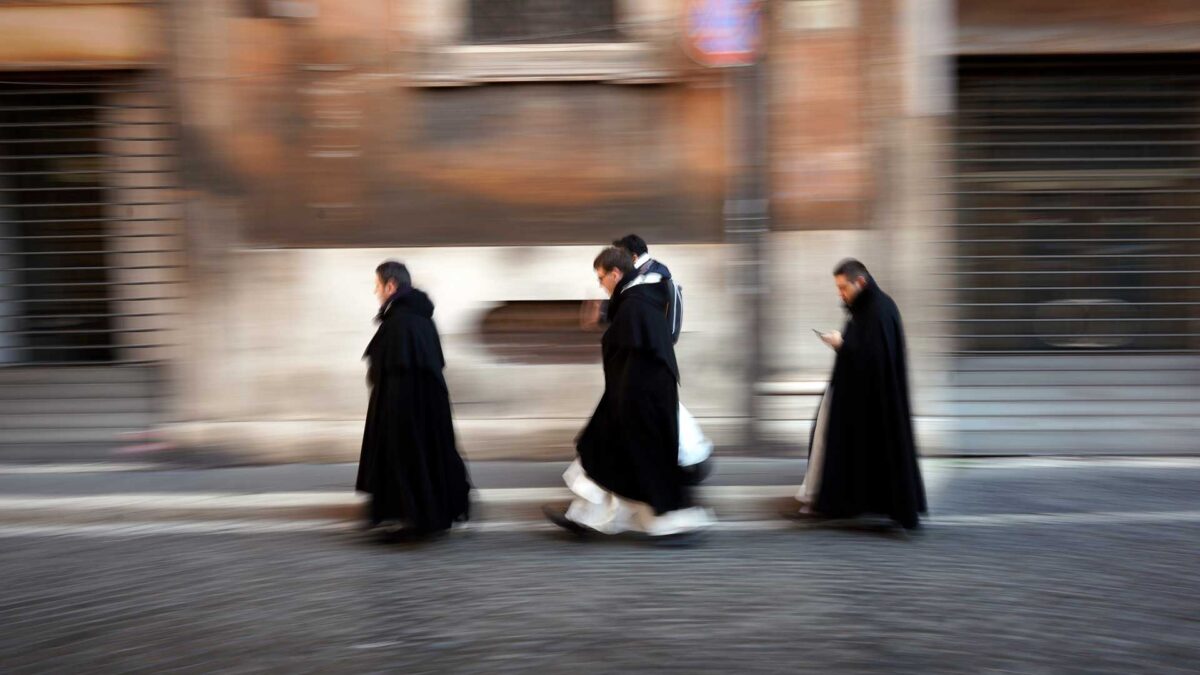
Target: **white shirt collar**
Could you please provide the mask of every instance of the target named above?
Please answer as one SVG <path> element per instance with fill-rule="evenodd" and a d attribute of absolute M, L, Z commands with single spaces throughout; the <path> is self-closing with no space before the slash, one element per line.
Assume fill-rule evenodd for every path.
<path fill-rule="evenodd" d="M 636 268 L 640 270 L 650 264 L 654 260 L 648 253 L 639 257 L 635 265 Z"/>
<path fill-rule="evenodd" d="M 662 275 L 657 273 L 648 273 L 639 275 L 623 288 L 621 292 L 624 292 L 633 287 L 644 284 L 652 284 L 661 282 L 663 279 Z"/>

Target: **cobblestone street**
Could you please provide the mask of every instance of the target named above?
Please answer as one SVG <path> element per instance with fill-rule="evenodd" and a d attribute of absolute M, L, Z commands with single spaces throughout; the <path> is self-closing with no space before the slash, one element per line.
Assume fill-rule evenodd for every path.
<path fill-rule="evenodd" d="M 1167 468 L 1082 471 L 1059 469 L 969 471 L 943 491 L 929 526 L 911 538 L 864 531 L 781 529 L 773 523 L 730 524 L 693 549 L 662 549 L 631 541 L 574 542 L 533 524 L 521 531 L 465 531 L 426 545 L 379 545 L 349 531 L 183 535 L 151 531 L 122 534 L 3 531 L 0 656 L 5 672 L 196 672 L 611 673 L 615 672 L 1010 673 L 1193 673 L 1200 654 L 1200 516 L 1194 489 L 1196 469 Z"/>

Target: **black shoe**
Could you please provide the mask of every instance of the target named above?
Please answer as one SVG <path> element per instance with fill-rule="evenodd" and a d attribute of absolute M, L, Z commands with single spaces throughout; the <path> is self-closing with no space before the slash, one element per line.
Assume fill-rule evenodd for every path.
<path fill-rule="evenodd" d="M 713 466 L 712 459 L 710 458 L 697 464 L 685 467 L 681 467 L 685 484 L 693 487 L 701 485 L 711 474 Z"/>
<path fill-rule="evenodd" d="M 658 546 L 669 548 L 688 548 L 702 543 L 705 537 L 703 531 L 699 530 L 691 530 L 672 534 L 655 536 L 650 537 L 650 541 Z"/>
<path fill-rule="evenodd" d="M 809 511 L 803 511 L 799 509 L 785 509 L 780 511 L 780 516 L 785 519 L 795 523 L 811 525 L 826 524 L 835 520 L 821 514 Z"/>
<path fill-rule="evenodd" d="M 570 519 L 566 516 L 565 509 L 546 504 L 542 508 L 543 515 L 553 524 L 579 537 L 583 537 L 596 532 L 595 530 L 580 524 Z"/>
<path fill-rule="evenodd" d="M 440 539 L 448 534 L 448 530 L 435 530 L 419 529 L 408 527 L 402 527 L 397 529 L 386 529 L 378 531 L 377 535 L 379 542 L 391 544 L 426 543 Z"/>
<path fill-rule="evenodd" d="M 365 532 L 379 532 L 399 530 L 404 528 L 405 522 L 401 520 L 392 518 L 377 518 L 371 517 L 366 520 L 361 527 L 361 530 Z"/>

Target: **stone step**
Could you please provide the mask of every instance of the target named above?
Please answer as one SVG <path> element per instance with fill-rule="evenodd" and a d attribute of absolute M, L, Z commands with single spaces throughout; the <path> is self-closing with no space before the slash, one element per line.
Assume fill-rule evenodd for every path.
<path fill-rule="evenodd" d="M 8 438 L 8 433 L 13 431 L 60 430 L 69 429 L 107 431 L 126 429 L 142 429 L 150 427 L 160 420 L 156 414 L 148 412 L 104 413 L 99 412 L 64 414 L 47 413 L 31 414 L 20 413 L 10 414 L 5 407 L 4 412 L 0 412 L 0 442 L 14 442 Z"/>
<path fill-rule="evenodd" d="M 127 398 L 123 397 L 83 398 L 62 398 L 10 400 L 0 402 L 0 418 L 18 416 L 29 418 L 33 416 L 60 415 L 105 415 L 103 416 L 128 414 L 145 415 L 161 411 L 163 401 L 150 398 Z"/>
<path fill-rule="evenodd" d="M 332 491 L 246 493 L 207 492 L 111 494 L 75 496 L 11 495 L 0 496 L 0 521 L 7 524 L 193 521 L 275 520 L 314 520 L 350 522 L 361 519 L 366 497 L 344 489 Z M 796 486 L 705 486 L 697 490 L 697 501 L 713 511 L 723 520 L 757 520 L 774 518 L 796 493 Z M 473 522 L 542 521 L 544 504 L 564 504 L 572 498 L 567 488 L 494 488 L 473 491 Z"/>
<path fill-rule="evenodd" d="M 1119 387 L 1100 385 L 1083 385 L 1067 386 L 1061 385 L 1029 387 L 1025 386 L 959 386 L 936 391 L 930 400 L 942 403 L 1003 402 L 1117 401 L 1191 401 L 1200 400 L 1200 386 L 1155 384 L 1151 385 L 1130 385 Z"/>
<path fill-rule="evenodd" d="M 42 367 L 13 366 L 0 368 L 0 385 L 57 384 L 73 384 L 78 383 L 101 384 L 130 383 L 153 383 L 162 380 L 162 369 L 151 366 L 82 366 Z"/>
<path fill-rule="evenodd" d="M 1064 419 L 1069 418 L 1079 418 L 1086 429 L 1089 425 L 1085 420 L 1098 417 L 1098 424 L 1118 424 L 1127 419 L 1134 422 L 1142 418 L 1168 419 L 1181 416 L 1200 417 L 1200 400 L 1054 400 L 990 401 L 941 403 L 938 411 L 940 416 L 962 419 L 996 417 L 1023 418 L 1021 428 L 1039 423 L 1046 418 Z"/>
<path fill-rule="evenodd" d="M 40 384 L 0 382 L 0 401 L 27 400 L 50 400 L 64 398 L 154 398 L 160 394 L 162 387 L 154 382 L 116 382 L 100 383 L 90 382 L 68 383 L 44 383 Z"/>
<path fill-rule="evenodd" d="M 1068 430 L 1010 430 L 1000 433 L 993 430 L 959 431 L 947 435 L 945 442 L 955 455 L 1143 455 L 1182 454 L 1193 455 L 1200 452 L 1200 428 L 1174 429 L 1156 429 L 1088 430 L 1080 428 Z"/>
<path fill-rule="evenodd" d="M 1049 368 L 1045 370 L 998 370 L 963 372 L 955 372 L 947 375 L 950 387 L 997 386 L 1042 387 L 1076 386 L 1083 385 L 1101 387 L 1151 386 L 1167 386 L 1200 387 L 1200 370 L 1142 370 L 1132 369 L 1064 370 Z"/>

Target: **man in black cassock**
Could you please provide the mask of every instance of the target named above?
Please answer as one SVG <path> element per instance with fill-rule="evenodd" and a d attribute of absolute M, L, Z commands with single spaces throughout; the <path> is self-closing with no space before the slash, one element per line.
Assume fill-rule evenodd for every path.
<path fill-rule="evenodd" d="M 675 282 L 669 269 L 664 263 L 650 256 L 646 242 L 637 234 L 630 234 L 612 242 L 613 246 L 623 250 L 630 254 L 634 264 L 634 275 L 653 279 L 652 275 L 657 275 L 658 279 L 666 282 L 668 304 L 666 310 L 673 341 L 677 343 L 681 334 L 682 320 L 682 288 Z M 711 457 L 713 448 L 712 442 L 705 437 L 699 424 L 681 401 L 679 407 L 680 442 L 679 461 L 684 468 L 685 476 L 691 485 L 699 485 L 711 473 L 712 467 Z"/>
<path fill-rule="evenodd" d="M 371 390 L 355 489 L 370 494 L 368 524 L 396 523 L 406 534 L 425 535 L 449 529 L 454 522 L 468 518 L 470 485 L 463 460 L 457 451 L 447 387 L 443 376 L 444 360 L 438 332 L 432 319 L 434 305 L 426 294 L 412 286 L 408 269 L 397 261 L 386 261 L 376 269 L 376 294 L 382 306 L 375 320 L 380 324 L 363 357 L 368 360 L 368 378 Z"/>
<path fill-rule="evenodd" d="M 678 375 L 669 323 L 664 310 L 670 288 L 660 279 L 635 275 L 632 258 L 623 250 L 611 246 L 602 251 L 593 264 L 598 280 L 610 296 L 608 324 L 601 343 L 606 388 L 593 416 L 577 440 L 578 458 L 563 476 L 576 498 L 565 512 L 546 507 L 546 515 L 553 523 L 577 533 L 594 532 L 609 534 L 631 531 L 657 536 L 682 535 L 711 524 L 709 511 L 692 504 L 686 478 L 678 460 Z"/>
<path fill-rule="evenodd" d="M 790 515 L 800 519 L 847 518 L 863 515 L 884 515 L 908 530 L 918 527 L 919 515 L 926 513 L 926 500 L 918 463 L 911 417 L 905 340 L 900 313 L 894 301 L 878 285 L 861 262 L 849 258 L 838 265 L 834 272 L 836 287 L 850 315 L 842 334 L 836 331 L 821 336 L 837 353 L 832 377 L 820 404 L 811 439 L 808 470 L 799 494 L 800 510 Z"/>

